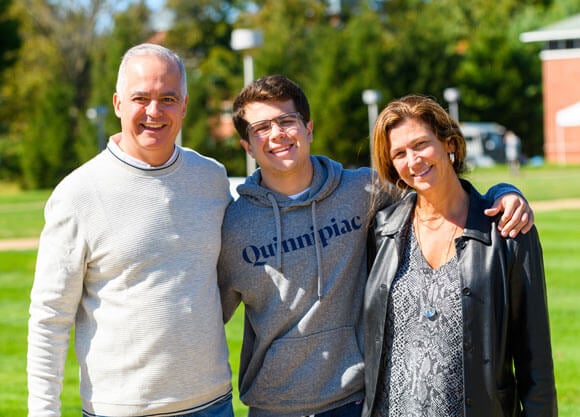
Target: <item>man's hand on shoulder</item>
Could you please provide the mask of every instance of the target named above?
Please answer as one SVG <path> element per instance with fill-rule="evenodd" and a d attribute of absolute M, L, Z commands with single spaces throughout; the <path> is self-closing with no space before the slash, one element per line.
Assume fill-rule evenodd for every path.
<path fill-rule="evenodd" d="M 495 200 L 491 208 L 484 210 L 485 215 L 492 217 L 503 211 L 498 227 L 503 237 L 508 237 L 515 238 L 520 232 L 524 234 L 530 230 L 534 224 L 534 214 L 528 202 L 520 195 L 516 193 L 508 193 Z"/>

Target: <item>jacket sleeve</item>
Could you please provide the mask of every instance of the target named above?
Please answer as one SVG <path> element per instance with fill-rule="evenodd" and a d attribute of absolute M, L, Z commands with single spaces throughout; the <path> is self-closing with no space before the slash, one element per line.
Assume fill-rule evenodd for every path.
<path fill-rule="evenodd" d="M 538 236 L 537 230 L 534 226 L 527 235 L 521 235 L 515 240 L 511 240 L 508 244 L 514 254 L 510 272 L 512 316 L 512 333 L 514 364 L 519 396 L 524 410 L 524 415 L 528 417 L 557 416 L 557 404 L 550 336 L 546 289 L 541 245 Z"/>

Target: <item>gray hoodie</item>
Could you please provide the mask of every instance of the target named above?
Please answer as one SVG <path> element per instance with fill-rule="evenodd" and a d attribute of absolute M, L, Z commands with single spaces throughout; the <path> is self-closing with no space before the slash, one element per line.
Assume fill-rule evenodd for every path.
<path fill-rule="evenodd" d="M 223 227 L 222 251 L 219 263 L 219 281 L 225 320 L 229 320 L 240 302 L 245 303 L 245 325 L 240 367 L 239 387 L 241 400 L 250 407 L 250 416 L 303 416 L 322 412 L 364 398 L 361 317 L 363 295 L 367 273 L 366 239 L 372 200 L 371 169 L 346 170 L 338 163 L 322 156 L 313 156 L 314 175 L 310 189 L 301 199 L 294 200 L 260 186 L 261 175 L 259 170 L 237 189 L 240 196 L 226 211 Z"/>

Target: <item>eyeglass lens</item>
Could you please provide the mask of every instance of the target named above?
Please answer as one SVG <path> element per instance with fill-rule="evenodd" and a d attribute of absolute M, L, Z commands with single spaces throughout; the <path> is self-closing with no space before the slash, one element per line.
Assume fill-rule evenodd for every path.
<path fill-rule="evenodd" d="M 272 123 L 275 123 L 280 129 L 285 130 L 291 129 L 297 127 L 297 124 L 301 118 L 300 113 L 297 112 L 293 113 L 289 113 L 283 114 L 273 119 L 269 120 L 265 120 L 253 123 L 248 126 L 248 133 L 257 136 L 266 136 L 270 134 L 272 129 Z"/>

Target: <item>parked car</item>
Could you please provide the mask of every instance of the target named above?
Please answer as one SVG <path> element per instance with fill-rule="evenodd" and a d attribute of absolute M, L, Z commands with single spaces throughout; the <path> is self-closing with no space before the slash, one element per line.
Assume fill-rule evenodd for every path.
<path fill-rule="evenodd" d="M 460 127 L 466 140 L 467 154 L 466 161 L 468 165 L 475 166 L 491 166 L 497 163 L 503 163 L 506 161 L 505 152 L 504 135 L 506 131 L 506 127 L 494 122 L 461 122 Z"/>

